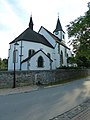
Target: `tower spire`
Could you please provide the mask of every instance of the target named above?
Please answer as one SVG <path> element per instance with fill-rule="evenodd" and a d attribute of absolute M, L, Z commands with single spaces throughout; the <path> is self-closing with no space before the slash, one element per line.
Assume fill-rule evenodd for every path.
<path fill-rule="evenodd" d="M 59 14 L 58 12 L 58 17 L 56 27 L 54 31 L 53 32 L 55 36 L 56 36 L 65 43 L 64 35 L 65 33 L 62 28 L 59 18 Z"/>
<path fill-rule="evenodd" d="M 30 17 L 29 27 L 32 31 L 33 29 L 33 27 L 34 23 L 33 25 L 32 14 Z"/>
<path fill-rule="evenodd" d="M 56 29 L 52 32 L 63 31 L 59 18 L 59 14 L 58 12 L 58 17 L 56 27 Z"/>

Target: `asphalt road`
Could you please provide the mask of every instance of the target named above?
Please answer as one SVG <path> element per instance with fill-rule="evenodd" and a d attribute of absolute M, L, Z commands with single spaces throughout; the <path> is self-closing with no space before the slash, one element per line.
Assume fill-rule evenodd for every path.
<path fill-rule="evenodd" d="M 81 103 L 90 96 L 90 78 L 89 78 L 86 80 L 84 79 L 77 81 L 72 82 L 67 84 L 54 87 L 48 88 L 39 88 L 38 90 L 26 93 L 21 93 L 9 95 L 0 96 L 0 120 L 49 120 L 49 119 L 54 117 L 72 108 Z"/>

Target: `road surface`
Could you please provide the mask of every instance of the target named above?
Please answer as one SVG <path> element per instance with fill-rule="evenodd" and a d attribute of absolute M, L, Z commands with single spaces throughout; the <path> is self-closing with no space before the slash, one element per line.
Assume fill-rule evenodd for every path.
<path fill-rule="evenodd" d="M 69 110 L 74 107 L 81 103 L 90 96 L 90 77 L 86 80 L 87 79 L 83 79 L 76 81 L 71 82 L 67 84 L 56 86 L 48 88 L 40 88 L 37 90 L 30 92 L 25 93 L 21 93 L 9 95 L 0 95 L 0 120 L 48 120 L 68 110 Z"/>

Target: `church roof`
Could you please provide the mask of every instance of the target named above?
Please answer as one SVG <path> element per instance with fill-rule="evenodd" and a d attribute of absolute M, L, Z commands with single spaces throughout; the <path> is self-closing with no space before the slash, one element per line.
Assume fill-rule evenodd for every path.
<path fill-rule="evenodd" d="M 63 31 L 64 32 L 61 25 L 59 18 L 58 16 L 58 18 L 55 30 L 53 32 Z"/>
<path fill-rule="evenodd" d="M 71 49 L 69 48 L 63 43 L 61 39 L 60 39 L 49 31 L 45 28 L 44 28 L 42 25 L 40 29 L 42 28 L 46 30 L 48 33 L 55 41 L 68 49 Z M 39 31 L 40 31 L 41 30 L 39 30 Z"/>
<path fill-rule="evenodd" d="M 22 61 L 21 63 L 23 63 L 27 61 L 37 54 L 37 53 L 41 51 L 42 52 L 44 52 L 42 53 L 46 55 L 44 56 L 47 56 L 50 60 L 50 61 L 54 62 L 53 61 L 45 52 L 40 49 L 40 50 L 37 51 L 33 54 Z"/>
<path fill-rule="evenodd" d="M 10 43 L 10 44 L 16 42 L 23 40 L 23 41 L 34 42 L 43 44 L 49 47 L 53 48 L 53 47 L 44 36 L 40 34 L 29 28 L 28 28 L 16 38 L 11 42 Z"/>

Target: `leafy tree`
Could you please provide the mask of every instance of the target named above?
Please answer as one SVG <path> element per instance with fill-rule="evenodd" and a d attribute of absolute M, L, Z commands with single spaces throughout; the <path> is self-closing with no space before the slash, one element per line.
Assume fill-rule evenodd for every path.
<path fill-rule="evenodd" d="M 88 61 L 88 59 L 84 56 L 77 56 L 76 59 L 77 57 L 76 61 L 79 67 L 88 67 L 90 64 L 89 65 L 90 61 Z"/>
<path fill-rule="evenodd" d="M 1 59 L 0 57 L 0 70 L 7 70 L 8 64 L 8 60 L 6 59 Z"/>
<path fill-rule="evenodd" d="M 84 66 L 85 64 L 85 68 L 86 67 L 90 66 L 89 62 L 90 64 L 90 8 L 85 14 L 84 16 L 81 16 L 74 20 L 75 21 L 70 22 L 69 26 L 68 24 L 67 26 L 68 36 L 70 40 L 69 42 L 71 46 L 72 45 L 73 47 L 73 52 L 76 54 L 77 64 L 81 66 L 83 65 Z"/>
<path fill-rule="evenodd" d="M 0 70 L 1 68 L 1 57 L 0 59 Z"/>
<path fill-rule="evenodd" d="M 6 58 L 2 60 L 4 70 L 5 69 L 7 69 L 8 65 L 8 60 Z"/>
<path fill-rule="evenodd" d="M 76 61 L 75 57 L 68 57 L 67 62 L 67 63 L 71 64 L 76 63 Z"/>

